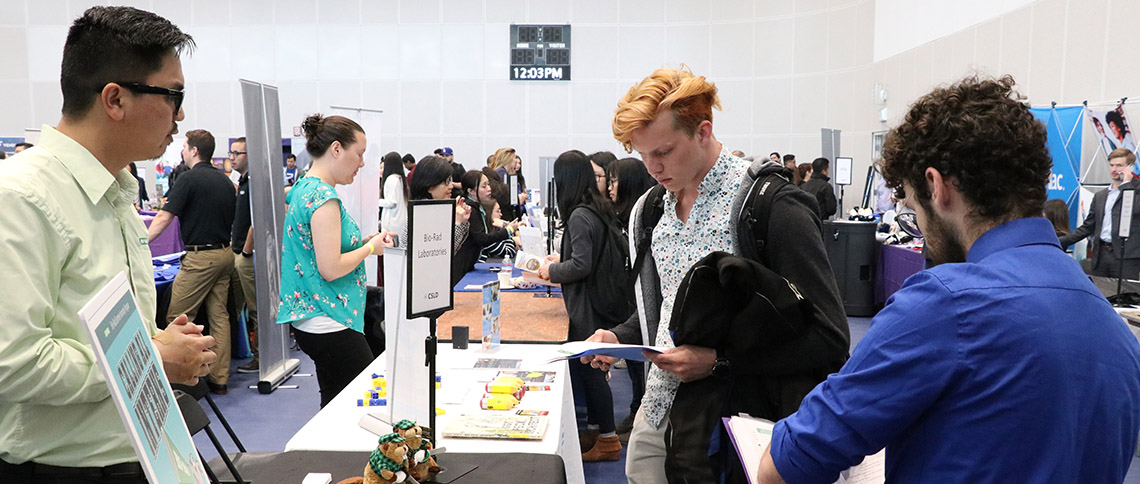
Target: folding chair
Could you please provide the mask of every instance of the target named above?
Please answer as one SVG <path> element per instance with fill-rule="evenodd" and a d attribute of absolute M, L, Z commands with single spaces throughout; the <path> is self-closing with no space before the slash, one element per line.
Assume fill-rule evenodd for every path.
<path fill-rule="evenodd" d="M 205 399 L 215 415 L 231 439 L 235 443 L 240 453 L 246 453 L 245 448 L 210 395 L 209 389 L 205 378 L 200 378 L 197 385 L 191 386 L 180 384 L 171 384 L 172 388 L 177 391 L 181 391 L 190 395 L 196 400 L 200 400 Z"/>
<path fill-rule="evenodd" d="M 191 435 L 196 435 L 200 430 L 205 430 L 208 436 L 228 470 L 238 484 L 247 484 L 240 474 L 218 439 L 209 426 L 209 420 L 201 406 L 193 396 L 180 390 L 175 390 L 176 399 Z M 209 464 L 204 468 L 212 483 L 217 484 L 221 482 Z M 199 459 L 205 460 L 199 451 Z"/>

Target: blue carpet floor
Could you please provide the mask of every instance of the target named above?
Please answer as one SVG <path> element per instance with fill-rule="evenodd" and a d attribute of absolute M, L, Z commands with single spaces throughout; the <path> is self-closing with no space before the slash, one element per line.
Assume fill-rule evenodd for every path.
<path fill-rule="evenodd" d="M 252 452 L 282 451 L 285 444 L 320 408 L 316 378 L 312 376 L 294 376 L 285 384 L 297 385 L 297 389 L 280 389 L 269 395 L 262 395 L 247 386 L 256 384 L 257 374 L 237 374 L 235 369 L 231 374 L 229 395 L 212 397 L 247 449 Z M 623 449 L 621 461 L 584 464 L 585 479 L 587 483 L 610 484 L 626 483 L 624 468 L 625 454 Z M 630 381 L 625 370 L 615 369 L 611 374 L 610 385 L 614 396 L 615 418 L 618 422 L 629 414 L 629 405 L 632 394 Z M 870 318 L 849 318 L 853 348 L 865 334 L 870 324 Z M 203 431 L 194 437 L 196 444 L 206 459 L 212 459 L 218 455 Z M 208 408 L 207 413 L 215 423 L 211 425 L 229 453 L 236 450 Z M 313 374 L 314 368 L 310 359 L 300 351 L 294 351 L 293 356 L 301 360 L 300 374 Z M 1124 484 L 1140 484 L 1140 466 L 1136 465 L 1140 459 L 1134 459 Z M 245 360 L 233 361 L 233 367 L 244 364 Z"/>

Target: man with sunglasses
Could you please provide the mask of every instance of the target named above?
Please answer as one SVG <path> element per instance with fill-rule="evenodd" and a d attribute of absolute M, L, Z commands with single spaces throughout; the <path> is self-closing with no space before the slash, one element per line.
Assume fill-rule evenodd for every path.
<path fill-rule="evenodd" d="M 213 393 L 223 395 L 228 393 L 231 331 L 227 303 L 234 261 L 230 248 L 236 201 L 235 186 L 227 176 L 211 162 L 215 146 L 214 136 L 206 130 L 196 129 L 188 132 L 182 153 L 183 159 L 190 168 L 180 179 L 179 183 L 167 195 L 167 201 L 152 221 L 148 230 L 148 240 L 153 240 L 163 233 L 176 215 L 180 221 L 180 234 L 186 253 L 181 259 L 181 268 L 172 285 L 167 321 L 184 314 L 193 321 L 201 307 L 206 309 L 209 320 L 210 334 L 216 338 L 217 363 L 212 367 L 207 384 Z"/>
<path fill-rule="evenodd" d="M 139 185 L 126 168 L 131 162 L 161 157 L 185 114 L 179 109 L 184 81 L 178 54 L 193 47 L 193 40 L 168 21 L 151 13 L 124 7 L 92 7 L 73 23 L 68 33 L 62 57 L 61 84 L 63 98 L 62 117 L 57 126 L 43 126 L 38 144 L 7 163 L 0 173 L 0 221 L 0 284 L 6 300 L 0 307 L 0 481 L 6 484 L 71 482 L 142 483 L 147 482 L 110 394 L 78 315 L 79 309 L 120 272 L 127 272 L 143 320 L 162 359 L 165 372 L 172 382 L 195 384 L 213 362 L 213 338 L 201 335 L 201 328 L 180 317 L 162 332 L 155 325 L 156 299 L 146 229 L 132 204 Z"/>
<path fill-rule="evenodd" d="M 759 468 L 759 483 L 831 483 L 842 471 L 886 447 L 886 482 L 976 483 L 980 482 L 1087 483 L 1121 483 L 1127 473 L 1140 429 L 1140 346 L 1112 307 L 1059 245 L 1051 223 L 1041 217 L 1052 161 L 1046 147 L 1046 131 L 1015 90 L 1012 77 L 997 79 L 968 78 L 918 98 L 900 125 L 886 136 L 880 171 L 897 196 L 915 212 L 930 256 L 939 265 L 910 277 L 877 316 L 845 366 L 806 396 L 797 412 L 777 423 Z"/>

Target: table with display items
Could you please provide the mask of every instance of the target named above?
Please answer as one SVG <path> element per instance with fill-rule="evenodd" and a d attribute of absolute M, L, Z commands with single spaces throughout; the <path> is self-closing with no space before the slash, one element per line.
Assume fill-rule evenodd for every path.
<path fill-rule="evenodd" d="M 545 363 L 555 352 L 556 346 L 536 344 L 504 345 L 496 352 L 489 354 L 481 352 L 480 345 L 474 344 L 466 350 L 457 350 L 448 345 L 440 345 L 437 366 L 442 381 L 437 396 L 437 406 L 445 411 L 437 417 L 437 427 L 442 430 L 458 416 L 463 414 L 472 415 L 530 410 L 548 412 L 545 433 L 541 440 L 474 439 L 439 437 L 435 445 L 459 454 L 503 454 L 516 453 L 560 456 L 564 464 L 564 482 L 575 484 L 584 481 L 573 403 L 569 382 L 568 366 L 565 362 Z M 378 437 L 359 426 L 360 419 L 368 414 L 381 415 L 384 420 L 388 412 L 386 407 L 359 406 L 357 401 L 372 384 L 372 374 L 385 374 L 385 358 L 382 354 L 338 395 L 298 431 L 286 444 L 285 451 L 323 451 L 366 452 L 376 448 Z M 474 367 L 479 358 L 522 359 L 520 370 L 551 371 L 557 373 L 548 391 L 528 391 L 518 406 L 508 411 L 480 410 L 480 400 L 484 395 L 484 387 L 501 369 Z M 408 364 L 423 364 L 423 360 L 406 362 Z M 401 398 L 391 392 L 387 399 Z M 442 464 L 446 465 L 447 454 L 441 457 Z M 488 455 L 488 464 L 493 463 L 494 457 Z"/>
<path fill-rule="evenodd" d="M 498 262 L 483 262 L 476 263 L 473 270 L 468 272 L 454 287 L 455 293 L 470 292 L 481 292 L 481 286 L 486 283 L 498 280 L 499 272 L 491 271 L 500 269 L 502 264 Z M 505 292 L 526 292 L 533 293 L 546 292 L 548 286 L 539 284 L 534 287 L 521 287 L 501 288 Z M 517 267 L 513 267 L 511 277 L 513 279 L 523 276 L 523 271 Z M 557 286 L 550 287 L 551 292 L 557 293 L 561 293 L 561 288 Z"/>

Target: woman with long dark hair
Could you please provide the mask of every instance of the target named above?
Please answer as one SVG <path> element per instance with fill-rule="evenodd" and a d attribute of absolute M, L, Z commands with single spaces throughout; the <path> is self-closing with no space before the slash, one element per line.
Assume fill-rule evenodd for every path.
<path fill-rule="evenodd" d="M 568 341 L 584 341 L 598 329 L 608 329 L 623 321 L 628 315 L 605 314 L 597 309 L 590 296 L 590 286 L 598 283 L 597 278 L 611 276 L 597 273 L 600 251 L 612 226 L 616 230 L 617 221 L 610 202 L 598 190 L 591 161 L 583 152 L 572 150 L 561 154 L 554 163 L 554 180 L 556 188 L 558 212 L 561 216 L 564 233 L 561 245 L 561 257 L 548 256 L 552 263 L 540 267 L 540 277 L 562 285 L 563 296 L 569 318 Z M 604 373 L 597 371 L 575 359 L 569 362 L 572 382 L 586 394 L 588 421 L 598 425 L 596 442 L 582 455 L 583 462 L 620 460 L 622 446 L 616 434 L 612 394 Z M 595 434 L 588 428 L 587 439 Z"/>
<path fill-rule="evenodd" d="M 395 232 L 400 230 L 406 225 L 407 217 L 407 201 L 409 197 L 409 190 L 401 155 L 396 152 L 390 152 L 382 158 L 382 197 L 380 201 L 381 215 L 381 226 L 383 231 Z"/>
<path fill-rule="evenodd" d="M 637 158 L 627 157 L 612 162 L 608 167 L 609 185 L 609 195 L 615 204 L 616 216 L 624 231 L 628 228 L 630 215 L 637 201 L 644 193 L 657 184 L 656 180 L 649 174 L 643 162 Z M 639 409 L 645 390 L 646 376 L 644 362 L 627 360 L 627 369 L 632 385 L 632 395 L 629 415 L 616 426 L 618 434 L 626 434 L 632 430 L 633 420 Z"/>
<path fill-rule="evenodd" d="M 649 174 L 643 162 L 637 158 L 627 157 L 613 162 L 609 167 L 609 196 L 614 203 L 617 217 L 622 227 L 628 227 L 629 217 L 632 210 L 637 201 L 644 193 L 657 184 L 656 180 Z"/>
<path fill-rule="evenodd" d="M 471 223 L 470 235 L 480 250 L 477 262 L 484 262 L 490 258 L 497 258 L 514 257 L 517 252 L 517 246 L 512 237 L 517 229 L 517 222 L 512 222 L 508 224 L 496 224 L 492 214 L 494 207 L 499 203 L 492 195 L 492 188 L 487 176 L 482 171 L 476 170 L 466 171 L 461 180 L 461 185 L 465 196 L 465 200 L 471 210 L 470 225 Z"/>
<path fill-rule="evenodd" d="M 453 179 L 453 171 L 449 162 L 439 156 L 429 155 L 421 159 L 416 166 L 416 172 L 409 182 L 410 200 L 425 200 L 429 199 L 440 200 L 450 198 Z M 452 284 L 458 283 L 464 274 L 473 268 L 479 250 L 469 236 L 471 210 L 461 197 L 457 200 L 454 227 L 454 251 L 452 265 Z M 400 239 L 406 239 L 406 223 Z"/>
<path fill-rule="evenodd" d="M 341 204 L 334 186 L 351 184 L 363 162 L 363 156 L 367 143 L 364 131 L 356 122 L 341 116 L 323 117 L 317 114 L 306 118 L 302 124 L 306 139 L 306 149 L 314 160 L 306 176 L 298 180 L 286 196 L 288 207 L 284 223 L 285 227 L 281 265 L 281 281 L 277 324 L 292 324 L 297 344 L 315 363 L 322 408 L 345 388 L 351 380 L 372 362 L 374 356 L 363 333 L 366 277 L 364 260 L 391 242 L 381 233 L 363 237 L 359 227 Z"/>

